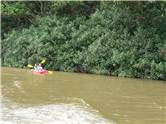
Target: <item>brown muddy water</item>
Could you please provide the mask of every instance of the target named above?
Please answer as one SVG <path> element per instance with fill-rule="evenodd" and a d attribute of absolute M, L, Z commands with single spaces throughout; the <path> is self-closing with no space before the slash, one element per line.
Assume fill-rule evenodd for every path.
<path fill-rule="evenodd" d="M 166 124 L 166 81 L 161 81 L 143 80 L 137 79 L 121 78 L 106 76 L 93 75 L 73 73 L 55 72 L 51 75 L 43 75 L 45 76 L 31 74 L 30 70 L 23 69 L 7 68 L 1 68 L 1 123 L 6 124 Z"/>

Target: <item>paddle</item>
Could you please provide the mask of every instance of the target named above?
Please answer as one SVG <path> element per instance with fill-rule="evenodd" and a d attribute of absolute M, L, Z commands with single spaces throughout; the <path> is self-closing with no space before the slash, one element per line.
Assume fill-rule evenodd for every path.
<path fill-rule="evenodd" d="M 45 63 L 45 59 L 43 59 L 40 64 L 44 64 Z"/>
<path fill-rule="evenodd" d="M 30 64 L 28 64 L 27 67 L 32 68 L 34 67 Z"/>
<path fill-rule="evenodd" d="M 46 71 L 50 74 L 53 74 L 53 71 Z"/>
<path fill-rule="evenodd" d="M 44 64 L 45 63 L 45 59 L 43 59 L 40 64 Z M 28 64 L 27 67 L 32 68 L 34 67 L 30 64 Z M 53 74 L 53 71 L 46 71 L 50 74 Z"/>
<path fill-rule="evenodd" d="M 45 59 L 43 59 L 40 64 L 44 64 L 45 63 Z M 53 71 L 47 71 L 49 74 L 53 74 Z"/>

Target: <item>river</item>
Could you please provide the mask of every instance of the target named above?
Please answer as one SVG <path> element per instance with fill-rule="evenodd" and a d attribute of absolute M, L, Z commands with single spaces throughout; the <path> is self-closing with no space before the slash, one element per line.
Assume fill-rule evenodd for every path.
<path fill-rule="evenodd" d="M 88 74 L 69 73 L 63 72 L 53 72 L 55 73 L 42 76 L 40 75 L 34 75 L 27 69 L 6 68 L 4 66 L 1 70 L 1 123 L 6 124 L 166 124 L 166 81 L 158 81 L 137 79 L 123 78 L 117 77 L 103 76 Z"/>

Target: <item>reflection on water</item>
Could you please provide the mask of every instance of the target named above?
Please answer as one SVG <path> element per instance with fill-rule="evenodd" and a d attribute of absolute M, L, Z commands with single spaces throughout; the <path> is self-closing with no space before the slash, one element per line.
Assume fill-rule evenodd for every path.
<path fill-rule="evenodd" d="M 81 74 L 58 72 L 56 72 L 52 75 L 47 75 L 43 76 L 37 75 L 32 75 L 29 70 L 9 68 L 2 68 L 2 94 L 3 98 L 2 107 L 2 115 L 3 123 L 11 123 L 32 124 L 36 123 L 43 124 L 47 122 L 49 123 L 64 124 L 105 124 L 114 122 L 117 124 L 164 124 L 165 122 L 166 99 L 165 95 L 166 83 L 162 81 L 141 80 L 137 79 L 120 78 L 105 76 L 101 76 Z"/>

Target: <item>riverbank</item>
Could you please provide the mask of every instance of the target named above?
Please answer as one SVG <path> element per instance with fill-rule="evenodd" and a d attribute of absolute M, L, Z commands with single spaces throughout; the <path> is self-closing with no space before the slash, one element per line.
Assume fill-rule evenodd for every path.
<path fill-rule="evenodd" d="M 30 64 L 34 64 L 41 61 L 44 57 L 47 62 L 43 65 L 45 69 L 52 70 L 70 72 L 78 72 L 98 74 L 115 76 L 137 78 L 159 80 L 166 80 L 166 44 L 165 39 L 166 33 L 165 28 L 165 16 L 163 10 L 166 4 L 162 2 L 116 2 L 110 1 L 112 2 L 67 2 L 63 1 L 60 5 L 58 2 L 46 2 L 45 4 L 39 3 L 44 6 L 47 8 L 51 8 L 60 7 L 56 10 L 48 10 L 44 13 L 36 15 L 32 12 L 34 16 L 32 23 L 22 26 L 23 22 L 17 27 L 13 27 L 8 24 L 6 18 L 2 18 L 2 21 L 5 26 L 2 29 L 4 33 L 4 36 L 2 40 L 2 66 L 15 67 L 23 68 Z M 17 5 L 30 7 L 28 2 L 16 3 L 10 4 L 6 3 L 7 7 L 11 8 L 10 5 L 19 10 Z M 21 14 L 15 13 L 17 18 L 22 22 L 22 15 L 28 17 L 25 12 Z M 7 8 L 4 8 L 3 13 L 13 16 Z M 5 32 L 5 27 L 11 28 L 11 31 Z M 27 10 L 33 10 L 33 7 L 23 11 L 30 12 Z M 37 5 L 32 3 L 32 7 Z"/>

